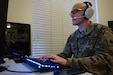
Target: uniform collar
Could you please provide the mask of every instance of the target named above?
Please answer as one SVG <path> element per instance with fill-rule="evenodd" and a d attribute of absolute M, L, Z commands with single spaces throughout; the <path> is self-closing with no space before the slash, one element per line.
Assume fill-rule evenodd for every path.
<path fill-rule="evenodd" d="M 84 36 L 88 35 L 93 31 L 94 27 L 94 23 L 90 22 L 90 24 L 89 24 L 87 29 L 84 31 L 80 32 L 79 29 L 75 32 L 75 37 L 80 38 L 84 37 Z"/>

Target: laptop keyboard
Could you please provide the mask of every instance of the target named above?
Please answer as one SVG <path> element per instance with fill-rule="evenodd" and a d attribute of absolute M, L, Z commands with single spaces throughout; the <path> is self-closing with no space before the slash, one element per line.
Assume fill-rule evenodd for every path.
<path fill-rule="evenodd" d="M 25 63 L 29 64 L 34 67 L 37 68 L 38 71 L 51 71 L 55 70 L 62 69 L 62 66 L 60 64 L 49 61 L 45 62 L 41 60 L 40 60 L 37 58 L 26 58 L 25 61 Z"/>

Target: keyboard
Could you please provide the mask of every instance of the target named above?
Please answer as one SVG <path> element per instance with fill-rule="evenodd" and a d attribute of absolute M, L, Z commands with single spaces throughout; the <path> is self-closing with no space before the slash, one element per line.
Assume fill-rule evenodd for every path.
<path fill-rule="evenodd" d="M 62 69 L 62 66 L 60 64 L 49 61 L 45 62 L 41 60 L 40 60 L 37 58 L 25 58 L 25 63 L 26 63 L 34 67 L 34 68 L 38 68 L 36 69 L 41 72 L 46 71 L 50 71 Z"/>
<path fill-rule="evenodd" d="M 26 58 L 25 60 L 25 64 L 26 63 L 37 69 L 38 72 L 43 72 L 54 71 L 54 75 L 59 75 L 65 73 L 67 74 L 65 75 L 71 75 L 83 73 L 86 71 L 82 69 L 80 69 L 72 68 L 63 66 L 57 63 L 52 62 L 50 61 L 44 62 L 40 60 L 37 58 Z"/>

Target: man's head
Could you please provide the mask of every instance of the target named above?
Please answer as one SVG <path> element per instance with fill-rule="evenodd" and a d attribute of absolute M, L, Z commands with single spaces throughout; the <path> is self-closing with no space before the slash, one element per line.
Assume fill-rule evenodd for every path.
<path fill-rule="evenodd" d="M 78 3 L 74 5 L 71 11 L 70 15 L 72 18 L 73 25 L 77 25 L 83 23 L 81 22 L 87 21 L 93 16 L 94 12 L 92 8 L 91 9 L 92 5 L 90 2 L 81 2 L 83 3 Z"/>

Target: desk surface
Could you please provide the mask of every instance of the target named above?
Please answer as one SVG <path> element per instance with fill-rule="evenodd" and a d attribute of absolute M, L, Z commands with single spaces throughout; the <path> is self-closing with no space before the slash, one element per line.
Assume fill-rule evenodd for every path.
<path fill-rule="evenodd" d="M 3 63 L 2 66 L 6 66 L 9 70 L 16 71 L 17 71 L 20 72 L 18 71 L 23 72 L 28 72 L 35 71 L 35 69 L 31 67 L 24 63 L 16 63 L 12 60 L 7 60 L 4 65 Z M 0 72 L 0 75 L 54 75 L 54 72 L 46 72 L 42 73 L 38 72 L 28 73 L 19 73 L 15 72 L 3 71 L 4 72 Z M 89 73 L 85 72 L 87 73 L 79 74 L 77 75 L 94 75 Z M 64 72 L 60 73 L 62 74 L 58 74 L 61 75 L 68 75 Z"/>

